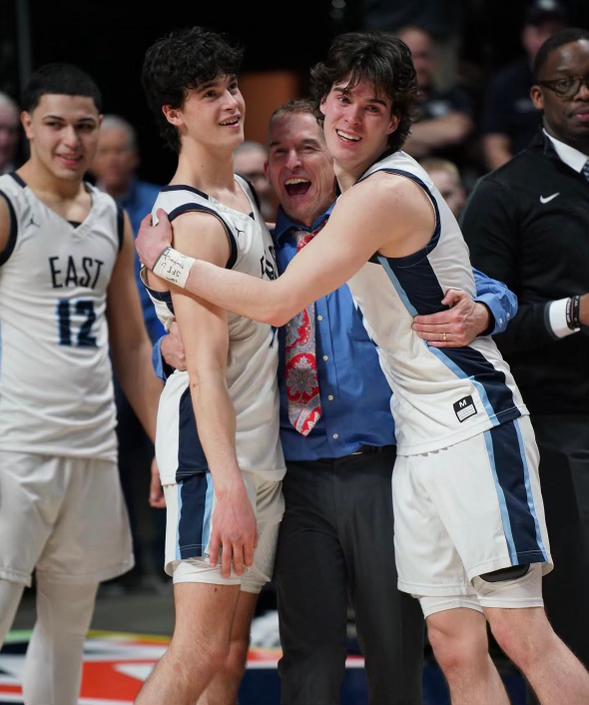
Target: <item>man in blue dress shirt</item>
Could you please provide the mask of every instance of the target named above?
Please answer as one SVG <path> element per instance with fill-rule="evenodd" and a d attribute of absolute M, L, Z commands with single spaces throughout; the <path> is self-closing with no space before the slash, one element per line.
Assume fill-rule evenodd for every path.
<path fill-rule="evenodd" d="M 281 436 L 288 469 L 283 484 L 286 507 L 278 542 L 275 571 L 283 657 L 279 664 L 283 705 L 333 705 L 339 702 L 347 652 L 346 634 L 348 599 L 354 609 L 359 640 L 365 659 L 372 705 L 421 705 L 423 618 L 417 601 L 398 590 L 394 560 L 391 476 L 395 456 L 394 425 L 390 410 L 390 391 L 380 367 L 375 347 L 368 337 L 347 285 L 315 303 L 316 358 L 322 414 L 307 437 L 296 431 L 289 418 L 284 363 L 284 333 L 281 337 Z M 311 104 L 298 100 L 280 108 L 271 118 L 267 172 L 281 205 L 274 232 L 278 267 L 282 273 L 297 251 L 296 232 L 317 232 L 328 218 L 337 194 L 332 164 Z M 503 285 L 476 272 L 478 304 L 464 294 L 450 311 L 416 320 L 415 329 L 434 346 L 464 346 L 481 333 L 502 331 L 516 311 L 516 298 Z"/>

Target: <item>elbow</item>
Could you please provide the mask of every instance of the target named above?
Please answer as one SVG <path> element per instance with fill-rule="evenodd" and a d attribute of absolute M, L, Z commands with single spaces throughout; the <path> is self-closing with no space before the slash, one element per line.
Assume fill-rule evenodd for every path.
<path fill-rule="evenodd" d="M 305 309 L 304 305 L 299 306 L 298 307 L 294 301 L 286 301 L 282 302 L 277 302 L 270 306 L 266 316 L 264 322 L 275 327 L 281 327 L 285 325 L 301 311 Z"/>
<path fill-rule="evenodd" d="M 267 301 L 264 307 L 264 313 L 261 322 L 277 327 L 282 327 L 292 319 L 297 314 L 305 308 L 306 302 L 300 301 L 296 293 L 284 287 L 275 286 L 272 298 Z M 281 283 L 280 279 L 273 283 Z"/>

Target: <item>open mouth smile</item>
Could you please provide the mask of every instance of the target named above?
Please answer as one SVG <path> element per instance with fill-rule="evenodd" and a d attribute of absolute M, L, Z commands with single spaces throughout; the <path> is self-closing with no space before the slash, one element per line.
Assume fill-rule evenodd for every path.
<path fill-rule="evenodd" d="M 310 180 L 298 177 L 288 179 L 284 182 L 284 186 L 289 196 L 303 196 L 307 193 L 311 186 L 311 182 Z"/>

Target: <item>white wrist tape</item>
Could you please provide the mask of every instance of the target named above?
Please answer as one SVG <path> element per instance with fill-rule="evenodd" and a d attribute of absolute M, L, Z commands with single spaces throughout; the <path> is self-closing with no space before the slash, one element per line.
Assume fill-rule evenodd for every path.
<path fill-rule="evenodd" d="M 186 256 L 172 248 L 168 247 L 163 251 L 154 265 L 153 270 L 154 274 L 181 288 L 185 288 L 192 264 L 196 261 L 195 258 Z"/>

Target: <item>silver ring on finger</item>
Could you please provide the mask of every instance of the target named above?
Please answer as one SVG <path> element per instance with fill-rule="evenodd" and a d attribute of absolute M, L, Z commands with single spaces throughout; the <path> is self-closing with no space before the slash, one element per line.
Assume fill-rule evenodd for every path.
<path fill-rule="evenodd" d="M 444 332 L 440 335 L 442 335 L 442 341 L 445 342 L 446 342 L 447 338 L 447 334 L 448 333 Z"/>

